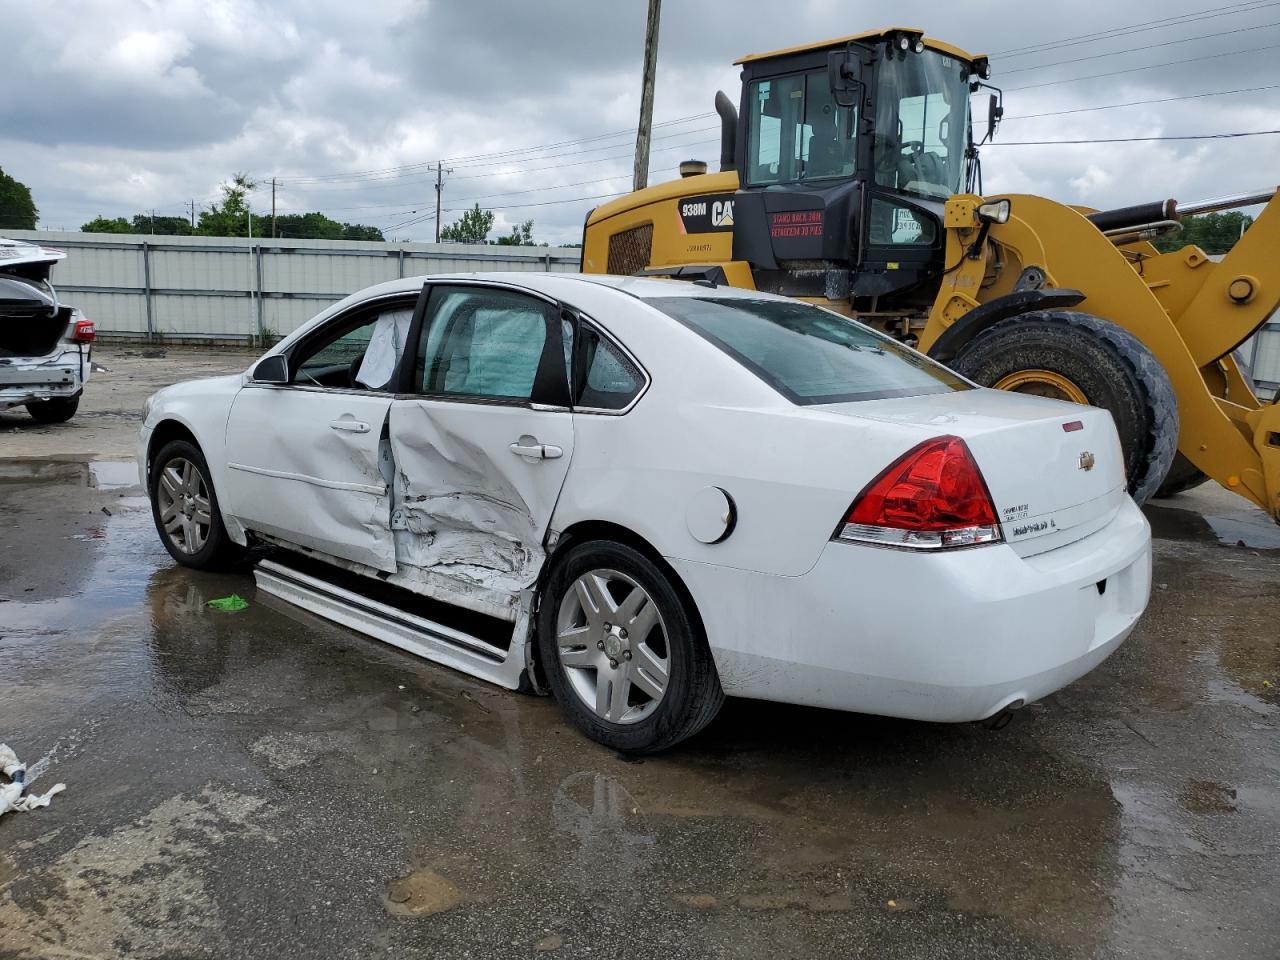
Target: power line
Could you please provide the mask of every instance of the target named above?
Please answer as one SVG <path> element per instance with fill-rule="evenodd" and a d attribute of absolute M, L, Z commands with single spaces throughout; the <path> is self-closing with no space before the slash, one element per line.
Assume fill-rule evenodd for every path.
<path fill-rule="evenodd" d="M 1280 134 L 1280 129 L 1270 130 L 1184 135 L 1112 138 L 1032 141 L 992 141 L 985 146 L 1073 145 L 1142 142 L 1181 141 L 1190 141 L 1220 139 L 1229 139 L 1258 136 Z"/>
<path fill-rule="evenodd" d="M 1219 37 L 1260 30 L 1280 25 L 1280 21 L 1207 34 L 1177 39 L 1136 47 L 1131 47 L 1109 52 L 1034 65 L 1001 72 L 1005 75 L 1044 69 L 1091 60 L 1101 59 L 1126 53 L 1133 53 L 1175 45 L 1211 39 Z"/>
<path fill-rule="evenodd" d="M 1275 49 L 1280 46 L 1280 44 L 1270 44 L 1263 46 L 1241 50 L 1226 51 L 1194 58 L 1185 58 L 1177 60 L 1080 77 L 1071 77 L 1016 87 L 1005 88 L 1007 92 L 1034 89 L 1061 84 L 1109 77 L 1152 69 L 1216 59 L 1226 56 L 1235 56 Z"/>
<path fill-rule="evenodd" d="M 1115 109 L 1141 105 L 1148 105 L 1212 97 L 1280 89 L 1280 83 L 1253 87 L 1176 96 L 1171 97 L 1131 101 L 1121 103 L 1021 115 L 1005 116 L 1001 122 L 1015 120 L 1040 118 Z"/>
<path fill-rule="evenodd" d="M 1049 41 L 1044 41 L 992 54 L 992 58 L 1011 58 L 1123 36 L 1152 31 L 1220 17 L 1253 12 L 1280 4 L 1274 0 L 1267 2 L 1250 0 L 1250 2 L 1238 3 L 1215 9 L 1211 8 L 1196 10 L 1180 16 L 1162 18 Z"/>
<path fill-rule="evenodd" d="M 579 144 L 611 139 L 635 133 L 633 129 L 613 132 L 524 147 L 454 158 L 446 158 L 439 162 L 467 166 L 493 165 L 477 162 L 491 159 L 496 163 L 506 162 L 506 158 Z M 353 171 L 324 175 L 289 177 L 278 177 L 279 182 L 297 183 L 360 178 L 377 178 L 402 171 L 413 171 L 433 166 L 437 161 L 433 160 L 378 169 Z M 673 126 L 710 117 L 713 113 L 704 113 L 674 119 L 654 124 L 655 128 Z M 678 136 L 682 133 L 673 133 L 666 136 Z M 595 149 L 610 149 L 609 145 Z"/>
<path fill-rule="evenodd" d="M 434 179 L 434 171 L 415 173 L 411 171 L 403 174 L 376 177 L 354 178 L 347 182 L 328 181 L 319 183 L 302 183 L 298 187 L 314 189 L 359 189 L 368 184 L 395 184 L 422 182 Z M 520 162 L 535 162 L 583 155 L 602 150 L 616 150 L 623 144 L 607 144 L 601 146 L 528 158 L 513 158 L 461 166 L 463 170 L 497 166 L 507 166 Z M 709 132 L 718 128 L 706 127 L 653 137 L 654 141 L 662 141 Z M 500 171 L 496 173 L 474 174 L 452 177 L 451 180 L 468 179 L 506 174 Z M 598 157 L 584 162 L 596 162 L 610 159 L 614 157 Z M 685 144 L 674 144 L 673 147 L 681 147 Z"/>

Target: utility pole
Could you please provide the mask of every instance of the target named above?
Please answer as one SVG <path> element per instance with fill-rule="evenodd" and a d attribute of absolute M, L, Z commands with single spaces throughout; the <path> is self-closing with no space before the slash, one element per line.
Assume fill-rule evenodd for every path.
<path fill-rule="evenodd" d="M 271 179 L 272 193 L 272 204 L 271 227 L 271 237 L 276 239 L 277 235 L 276 214 L 276 176 Z"/>
<path fill-rule="evenodd" d="M 442 162 L 437 161 L 437 180 L 435 185 L 436 197 L 435 240 L 436 244 L 440 242 L 440 235 L 441 229 L 440 225 L 442 206 L 443 174 L 448 173 L 453 173 L 452 167 L 446 170 L 442 166 Z"/>
<path fill-rule="evenodd" d="M 196 203 L 193 198 L 190 202 L 190 218 L 192 234 L 195 235 L 196 225 Z"/>
<path fill-rule="evenodd" d="M 639 191 L 647 186 L 652 118 L 658 44 L 661 0 L 649 0 L 643 67 L 642 90 L 639 125 L 636 138 L 633 189 Z"/>
<path fill-rule="evenodd" d="M 155 212 L 154 207 L 150 212 L 151 232 L 153 236 L 155 233 Z"/>

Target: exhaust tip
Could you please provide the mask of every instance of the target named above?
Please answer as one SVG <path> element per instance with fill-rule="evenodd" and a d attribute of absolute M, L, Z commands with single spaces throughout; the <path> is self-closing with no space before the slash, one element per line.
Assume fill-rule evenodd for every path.
<path fill-rule="evenodd" d="M 1020 698 L 1012 701 L 990 716 L 978 722 L 984 728 L 990 730 L 1000 730 L 1009 725 L 1013 718 L 1014 712 L 1021 708 L 1025 705 L 1025 701 Z"/>
<path fill-rule="evenodd" d="M 682 161 L 679 165 L 679 173 L 682 178 L 687 178 L 702 175 L 707 173 L 707 163 L 703 161 L 694 159 Z"/>

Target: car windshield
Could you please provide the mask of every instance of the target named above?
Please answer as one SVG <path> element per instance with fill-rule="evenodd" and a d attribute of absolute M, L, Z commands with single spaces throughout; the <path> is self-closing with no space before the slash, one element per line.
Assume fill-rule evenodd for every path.
<path fill-rule="evenodd" d="M 742 298 L 661 297 L 645 299 L 647 303 L 697 332 L 796 404 L 809 405 L 942 393 L 971 388 L 966 381 L 918 353 L 858 323 L 827 310 L 795 301 Z"/>
<path fill-rule="evenodd" d="M 908 54 L 881 61 L 878 70 L 876 105 L 875 166 L 878 185 L 932 198 L 947 198 L 964 190 L 965 152 L 969 125 L 969 103 L 968 64 L 933 49 L 919 54 Z"/>

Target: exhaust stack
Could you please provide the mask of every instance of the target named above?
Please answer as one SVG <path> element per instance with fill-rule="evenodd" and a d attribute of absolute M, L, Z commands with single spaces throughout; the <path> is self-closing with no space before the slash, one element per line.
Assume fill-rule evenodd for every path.
<path fill-rule="evenodd" d="M 718 91 L 715 98 L 715 108 L 721 119 L 721 147 L 720 172 L 736 170 L 735 155 L 736 132 L 738 121 L 738 115 L 737 110 L 733 103 L 723 91 Z"/>

